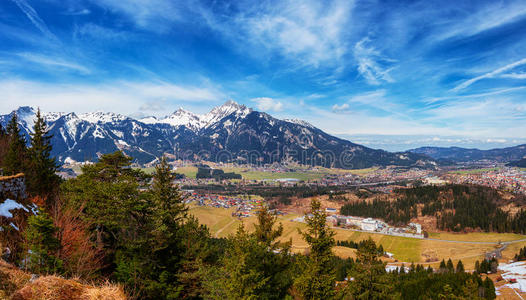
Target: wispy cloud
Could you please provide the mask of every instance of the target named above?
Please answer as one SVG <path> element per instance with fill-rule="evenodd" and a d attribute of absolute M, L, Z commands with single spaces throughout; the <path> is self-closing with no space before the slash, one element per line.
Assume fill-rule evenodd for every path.
<path fill-rule="evenodd" d="M 508 74 L 503 74 L 499 76 L 502 78 L 519 79 L 526 79 L 526 73 L 510 73 Z"/>
<path fill-rule="evenodd" d="M 389 73 L 393 68 L 387 66 L 393 64 L 395 61 L 384 56 L 373 46 L 371 44 L 371 40 L 369 37 L 365 37 L 354 45 L 354 56 L 358 65 L 358 70 L 362 76 L 366 79 L 369 84 L 374 85 L 378 85 L 384 82 L 394 82 L 394 80 Z"/>
<path fill-rule="evenodd" d="M 505 72 L 513 69 L 519 66 L 526 64 L 526 58 L 517 61 L 484 74 L 473 78 L 466 81 L 458 85 L 454 88 L 451 90 L 456 91 L 458 91 L 464 89 L 468 87 L 476 82 L 484 79 L 493 78 Z"/>
<path fill-rule="evenodd" d="M 74 32 L 74 37 L 88 37 L 96 39 L 116 41 L 121 41 L 130 38 L 134 34 L 121 30 L 117 30 L 92 23 L 86 23 L 76 28 Z"/>
<path fill-rule="evenodd" d="M 37 54 L 31 53 L 18 53 L 17 56 L 29 62 L 50 67 L 58 67 L 72 70 L 77 71 L 81 73 L 88 74 L 92 72 L 86 67 L 80 64 L 73 62 L 54 57 L 45 56 Z"/>
<path fill-rule="evenodd" d="M 164 32 L 169 30 L 172 26 L 174 22 L 182 20 L 184 14 L 179 7 L 184 5 L 183 2 L 167 0 L 137 0 L 133 1 L 115 0 L 90 0 L 95 4 L 111 11 L 124 14 L 126 16 L 139 27 L 157 32 Z"/>
<path fill-rule="evenodd" d="M 260 97 L 250 100 L 253 102 L 255 102 L 258 109 L 264 111 L 269 111 L 278 112 L 283 110 L 283 103 L 275 99 L 267 97 Z"/>
<path fill-rule="evenodd" d="M 520 1 L 507 1 L 503 2 L 499 1 L 490 1 L 488 5 L 482 4 L 478 10 L 460 9 L 456 12 L 461 15 L 460 21 L 452 21 L 450 26 L 443 26 L 444 30 L 439 36 L 440 39 L 467 37 L 475 35 L 519 20 L 526 16 L 526 6 L 524 6 L 524 2 L 519 0 Z"/>
<path fill-rule="evenodd" d="M 73 10 L 72 9 L 62 13 L 62 14 L 66 15 L 75 16 L 80 16 L 92 14 L 90 10 L 86 8 L 81 8 L 83 9 Z"/>
<path fill-rule="evenodd" d="M 34 25 L 45 35 L 49 38 L 50 38 L 56 41 L 60 40 L 51 32 L 46 24 L 39 16 L 35 9 L 31 6 L 30 6 L 28 2 L 24 0 L 12 0 L 23 12 Z"/>

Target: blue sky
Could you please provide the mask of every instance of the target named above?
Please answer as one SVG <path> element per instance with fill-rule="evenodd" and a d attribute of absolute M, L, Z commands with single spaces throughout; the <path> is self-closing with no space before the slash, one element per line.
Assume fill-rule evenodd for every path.
<path fill-rule="evenodd" d="M 137 117 L 148 115 L 165 115 L 181 106 L 200 114 L 230 99 L 281 118 L 304 119 L 326 131 L 373 147 L 398 150 L 424 145 L 454 145 L 485 148 L 526 143 L 526 5 L 525 1 L 274 1 L 70 0 L 1 0 L 0 6 L 0 113 L 6 113 L 22 105 L 40 106 L 44 111 L 111 111 Z"/>

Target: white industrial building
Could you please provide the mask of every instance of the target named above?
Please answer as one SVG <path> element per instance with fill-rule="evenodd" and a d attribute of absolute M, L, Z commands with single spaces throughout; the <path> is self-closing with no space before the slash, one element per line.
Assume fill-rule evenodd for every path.
<path fill-rule="evenodd" d="M 378 229 L 379 225 L 379 224 L 378 220 L 375 220 L 371 218 L 365 218 L 367 219 L 363 219 L 360 225 L 361 226 L 361 230 L 368 231 L 375 231 Z"/>

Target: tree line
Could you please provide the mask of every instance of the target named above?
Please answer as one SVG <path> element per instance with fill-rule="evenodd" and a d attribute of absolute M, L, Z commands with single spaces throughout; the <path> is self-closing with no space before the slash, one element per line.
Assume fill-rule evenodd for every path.
<path fill-rule="evenodd" d="M 346 204 L 341 207 L 340 214 L 347 215 L 380 218 L 391 224 L 397 225 L 406 224 L 413 218 L 420 216 L 434 216 L 437 220 L 437 227 L 443 230 L 460 231 L 468 229 L 478 229 L 488 232 L 512 232 L 522 234 L 526 234 L 526 210 L 522 209 L 513 215 L 499 208 L 497 204 L 503 202 L 502 197 L 497 190 L 488 187 L 472 185 L 459 185 L 455 184 L 442 186 L 424 186 L 407 189 L 399 189 L 394 192 L 396 199 L 392 201 L 376 198 L 372 201 L 360 201 Z"/>

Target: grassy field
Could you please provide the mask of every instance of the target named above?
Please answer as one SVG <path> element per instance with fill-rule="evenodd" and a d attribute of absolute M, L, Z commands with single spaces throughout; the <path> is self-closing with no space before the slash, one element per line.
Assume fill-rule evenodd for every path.
<path fill-rule="evenodd" d="M 450 173 L 461 174 L 477 174 L 490 171 L 496 171 L 499 169 L 497 168 L 480 168 L 482 169 L 464 170 L 457 171 L 453 171 Z"/>
<path fill-rule="evenodd" d="M 287 178 L 292 178 L 305 181 L 319 179 L 330 174 L 346 174 L 365 175 L 375 171 L 377 168 L 360 169 L 354 170 L 332 169 L 319 168 L 319 171 L 301 170 L 294 172 L 275 172 L 253 171 L 249 168 L 237 167 L 225 167 L 221 168 L 226 172 L 234 172 L 242 175 L 243 179 L 252 180 L 271 180 Z M 195 178 L 197 172 L 197 168 L 193 166 L 189 166 L 185 167 L 180 167 L 175 171 L 178 173 L 183 174 L 189 178 Z M 145 168 L 144 171 L 149 172 L 153 172 L 153 168 Z"/>
<path fill-rule="evenodd" d="M 481 233 L 458 234 L 448 233 L 431 233 L 430 237 L 443 240 L 464 241 L 469 243 L 455 243 L 435 240 L 427 240 L 390 236 L 374 233 L 367 233 L 335 228 L 335 239 L 340 240 L 351 240 L 357 242 L 371 237 L 374 241 L 383 246 L 385 250 L 394 254 L 395 259 L 406 262 L 424 263 L 428 260 L 439 260 L 428 263 L 437 268 L 440 260 L 450 258 L 456 263 L 460 258 L 468 270 L 472 269 L 476 260 L 481 260 L 484 254 L 496 248 L 496 245 L 470 243 L 468 242 L 488 242 L 511 241 L 526 238 L 526 236 L 513 234 Z M 230 216 L 234 209 L 224 209 L 208 207 L 192 207 L 190 213 L 196 216 L 203 224 L 207 225 L 214 236 L 225 237 L 235 233 L 241 222 L 249 230 L 253 230 L 253 225 L 256 221 L 255 217 L 246 218 L 241 221 Z M 285 241 L 292 240 L 293 252 L 304 253 L 308 247 L 307 243 L 303 240 L 298 230 L 305 230 L 306 224 L 291 221 L 299 215 L 289 214 L 278 218 L 278 222 L 282 222 L 284 229 L 281 240 Z M 512 244 L 503 252 L 505 261 L 512 258 L 520 247 L 526 246 L 526 242 Z M 354 257 L 356 250 L 344 247 L 334 247 L 334 253 L 342 257 Z"/>
<path fill-rule="evenodd" d="M 454 233 L 430 233 L 429 236 L 431 238 L 445 240 L 463 241 L 470 242 L 504 242 L 523 239 L 526 238 L 526 236 L 518 234 L 510 233 L 481 233 L 478 232 L 474 233 L 465 234 L 461 233 L 458 234 Z"/>

